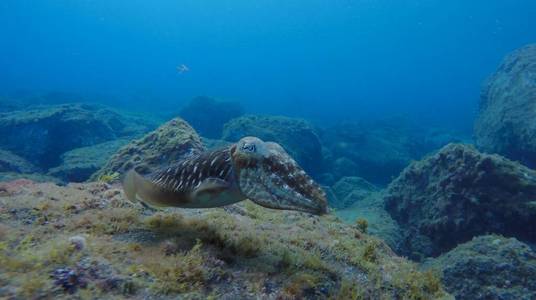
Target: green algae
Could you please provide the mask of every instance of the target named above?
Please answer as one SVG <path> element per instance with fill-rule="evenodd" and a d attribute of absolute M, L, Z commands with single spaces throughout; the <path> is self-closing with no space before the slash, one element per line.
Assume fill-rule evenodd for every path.
<path fill-rule="evenodd" d="M 217 298 L 278 297 L 282 299 L 309 298 L 354 299 L 389 299 L 394 297 L 402 299 L 433 299 L 447 295 L 435 278 L 418 271 L 414 264 L 393 254 L 386 244 L 363 233 L 354 226 L 341 223 L 335 216 L 318 217 L 300 213 L 265 209 L 248 202 L 224 208 L 200 210 L 170 209 L 152 212 L 125 200 L 117 188 L 104 183 L 74 184 L 64 187 L 47 184 L 28 184 L 7 197 L 0 197 L 0 214 L 3 224 L 0 228 L 0 282 L 10 289 L 0 290 L 0 296 L 71 298 L 99 297 L 108 298 L 144 298 L 148 297 Z M 84 284 L 67 291 L 61 288 L 51 276 L 58 268 L 74 270 Z M 83 247 L 72 241 L 81 239 L 85 241 Z"/>

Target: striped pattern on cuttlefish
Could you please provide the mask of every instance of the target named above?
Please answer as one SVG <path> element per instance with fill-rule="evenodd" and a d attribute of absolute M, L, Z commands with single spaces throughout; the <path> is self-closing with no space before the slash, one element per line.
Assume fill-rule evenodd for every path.
<path fill-rule="evenodd" d="M 191 156 L 173 165 L 143 177 L 134 170 L 130 170 L 125 177 L 123 184 L 124 192 L 130 201 L 139 200 L 152 206 L 167 206 L 189 208 L 206 208 L 224 206 L 248 199 L 262 206 L 270 208 L 301 211 L 316 214 L 326 213 L 327 209 L 326 195 L 319 185 L 295 162 L 279 144 L 272 142 L 265 142 L 255 137 L 245 137 L 236 143 L 224 148 Z"/>

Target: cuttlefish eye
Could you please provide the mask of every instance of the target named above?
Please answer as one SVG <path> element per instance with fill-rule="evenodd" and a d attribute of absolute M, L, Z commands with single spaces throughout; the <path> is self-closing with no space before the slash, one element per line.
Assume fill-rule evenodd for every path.
<path fill-rule="evenodd" d="M 256 150 L 256 145 L 252 143 L 244 143 L 241 148 L 243 151 L 248 152 L 255 153 L 257 149 Z"/>

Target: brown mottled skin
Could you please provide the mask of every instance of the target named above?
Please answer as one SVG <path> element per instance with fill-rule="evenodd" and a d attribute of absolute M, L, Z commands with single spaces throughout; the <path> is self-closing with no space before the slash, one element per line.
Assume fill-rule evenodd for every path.
<path fill-rule="evenodd" d="M 128 172 L 123 183 L 125 193 L 130 200 L 138 199 L 146 203 L 156 206 L 169 206 L 191 208 L 201 208 L 216 207 L 230 204 L 249 199 L 258 204 L 269 208 L 295 210 L 318 214 L 324 214 L 327 210 L 327 203 L 325 194 L 318 184 L 311 179 L 286 152 L 281 146 L 276 143 L 263 141 L 254 137 L 245 137 L 235 144 L 225 148 L 189 157 L 168 168 L 162 169 L 146 177 L 141 176 L 133 170 Z"/>

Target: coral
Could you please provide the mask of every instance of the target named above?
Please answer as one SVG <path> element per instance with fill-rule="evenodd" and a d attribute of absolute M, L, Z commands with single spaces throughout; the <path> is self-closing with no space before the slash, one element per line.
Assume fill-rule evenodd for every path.
<path fill-rule="evenodd" d="M 453 248 L 458 244 L 468 241 L 475 236 L 491 232 L 514 236 L 522 240 L 536 241 L 535 223 L 536 211 L 531 205 L 536 191 L 536 171 L 497 155 L 482 154 L 470 146 L 458 144 L 450 144 L 437 153 L 411 165 L 388 187 L 384 199 L 386 209 L 400 225 L 403 232 L 402 253 L 418 260 L 428 256 L 436 256 Z"/>
<path fill-rule="evenodd" d="M 436 279 L 418 271 L 416 265 L 395 255 L 385 243 L 359 232 L 354 226 L 341 223 L 335 216 L 327 215 L 321 217 L 293 211 L 271 210 L 257 206 L 248 201 L 223 208 L 203 209 L 166 209 L 155 212 L 126 201 L 115 185 L 100 182 L 68 185 L 61 187 L 50 183 L 40 184 L 27 181 L 11 185 L 9 196 L 0 194 L 0 283 L 7 288 L 0 288 L 0 297 L 13 298 L 55 298 L 59 299 L 82 298 L 217 298 L 232 299 L 255 298 L 283 299 L 302 298 L 343 298 L 349 295 L 355 299 L 425 298 L 430 299 L 448 297 L 440 285 L 434 286 L 428 283 Z"/>
<path fill-rule="evenodd" d="M 279 116 L 266 116 L 246 115 L 232 120 L 225 124 L 222 138 L 227 141 L 234 142 L 246 136 L 254 136 L 266 141 L 272 141 L 278 143 L 310 174 L 314 175 L 319 174 L 323 164 L 322 149 L 320 141 L 315 130 L 311 124 L 304 120 Z"/>
<path fill-rule="evenodd" d="M 475 138 L 477 147 L 483 151 L 500 154 L 528 165 L 532 168 L 536 167 L 536 128 L 534 121 L 536 114 L 536 43 L 521 48 L 508 55 L 503 61 L 496 72 L 487 80 L 482 89 L 479 112 L 475 125 Z"/>
<path fill-rule="evenodd" d="M 162 166 L 177 162 L 181 158 L 194 152 L 203 151 L 204 148 L 199 137 L 192 127 L 182 119 L 176 118 L 164 124 L 158 128 L 139 139 L 131 142 L 120 149 L 105 163 L 105 165 L 91 176 L 91 180 L 96 180 L 103 175 L 117 173 L 123 174 L 127 171 L 135 167 L 140 174 L 146 174 L 157 169 Z"/>
<path fill-rule="evenodd" d="M 475 299 L 534 299 L 536 295 L 536 253 L 527 245 L 513 238 L 507 238 L 495 235 L 478 236 L 466 243 L 460 245 L 437 258 L 428 260 L 424 264 L 424 269 L 433 270 L 439 272 L 447 289 L 458 298 Z"/>
<path fill-rule="evenodd" d="M 230 120 L 239 117 L 244 114 L 244 108 L 237 102 L 219 101 L 213 98 L 200 96 L 193 99 L 180 111 L 179 115 L 195 128 L 197 132 L 204 137 L 215 139 L 217 139 L 221 137 L 224 124 Z"/>

